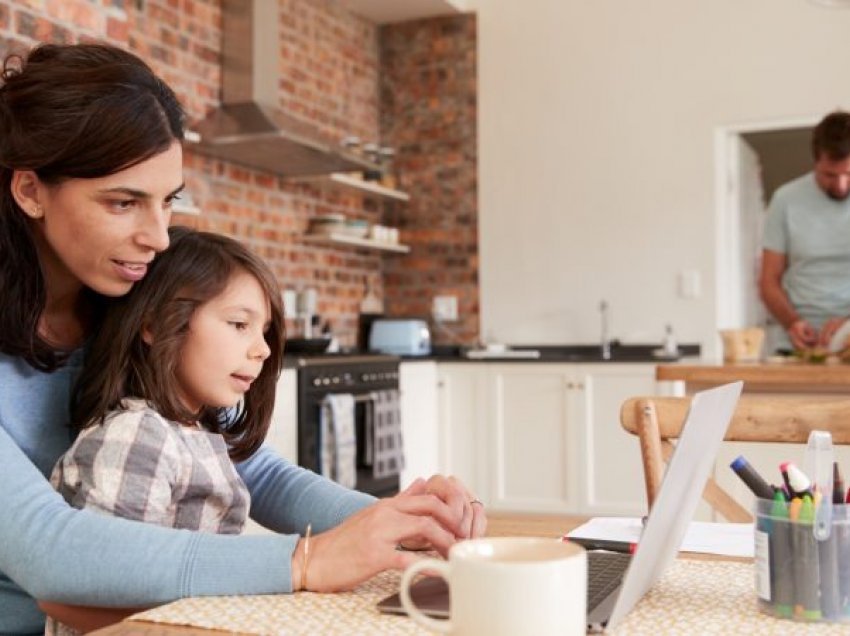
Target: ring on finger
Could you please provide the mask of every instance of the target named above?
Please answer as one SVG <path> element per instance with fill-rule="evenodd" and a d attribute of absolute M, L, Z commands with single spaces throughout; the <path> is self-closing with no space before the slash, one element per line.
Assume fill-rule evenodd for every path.
<path fill-rule="evenodd" d="M 475 499 L 471 499 L 469 502 L 470 505 L 478 504 L 482 506 L 483 507 L 484 505 L 482 501 L 480 499 L 474 498 Z"/>

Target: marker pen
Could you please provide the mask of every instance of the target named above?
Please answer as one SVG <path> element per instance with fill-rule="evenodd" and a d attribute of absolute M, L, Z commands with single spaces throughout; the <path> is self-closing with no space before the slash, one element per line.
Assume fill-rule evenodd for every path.
<path fill-rule="evenodd" d="M 812 481 L 792 462 L 785 462 L 780 466 L 782 473 L 792 497 L 798 497 L 807 494 L 812 495 Z"/>
<path fill-rule="evenodd" d="M 788 504 L 779 490 L 775 495 L 770 517 L 771 521 L 770 548 L 772 579 L 774 583 L 773 596 L 774 608 L 778 616 L 786 618 L 792 617 L 794 612 L 794 580 L 792 542 L 792 527 L 789 519 Z"/>
<path fill-rule="evenodd" d="M 747 461 L 743 456 L 739 456 L 729 465 L 732 469 L 758 498 L 770 500 L 774 499 L 774 488 L 765 481 L 761 476 Z"/>
<path fill-rule="evenodd" d="M 844 504 L 844 483 L 838 462 L 833 462 L 833 493 L 832 500 L 833 504 Z"/>

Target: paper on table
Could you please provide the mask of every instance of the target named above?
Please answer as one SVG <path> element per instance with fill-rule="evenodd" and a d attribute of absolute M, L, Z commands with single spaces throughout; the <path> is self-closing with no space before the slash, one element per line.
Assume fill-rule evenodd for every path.
<path fill-rule="evenodd" d="M 725 523 L 691 522 L 689 526 L 680 550 L 686 552 L 693 552 L 740 557 L 754 557 L 754 526 L 750 523 Z M 609 540 L 638 543 L 642 530 L 641 518 L 629 517 L 596 517 L 568 533 L 568 537 Z"/>

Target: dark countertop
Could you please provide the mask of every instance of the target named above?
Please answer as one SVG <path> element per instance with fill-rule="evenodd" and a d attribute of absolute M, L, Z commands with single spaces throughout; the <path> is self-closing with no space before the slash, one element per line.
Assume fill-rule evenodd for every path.
<path fill-rule="evenodd" d="M 428 361 L 478 364 L 490 362 L 547 363 L 666 363 L 675 362 L 684 357 L 692 358 L 700 356 L 700 344 L 683 344 L 679 346 L 680 357 L 656 357 L 653 352 L 659 349 L 659 344 L 624 344 L 614 341 L 611 348 L 611 359 L 602 360 L 600 345 L 530 345 L 512 346 L 511 350 L 535 350 L 541 352 L 538 358 L 495 356 L 483 358 L 469 358 L 464 354 L 471 348 L 454 345 L 435 345 L 430 356 L 399 356 L 402 362 Z M 297 368 L 304 357 L 345 361 L 348 356 L 339 354 L 313 355 L 293 354 L 284 356 L 284 368 Z M 348 355 L 357 355 L 358 352 L 352 351 Z"/>

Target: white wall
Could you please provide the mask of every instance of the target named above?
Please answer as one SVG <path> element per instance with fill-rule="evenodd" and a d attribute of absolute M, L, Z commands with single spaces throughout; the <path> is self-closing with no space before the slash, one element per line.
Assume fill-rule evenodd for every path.
<path fill-rule="evenodd" d="M 850 11 L 822 9 L 805 0 L 716 0 L 697 2 L 674 0 L 469 0 L 468 5 L 478 13 L 479 69 L 479 199 L 482 336 L 514 343 L 597 342 L 599 335 L 598 303 L 604 297 L 611 306 L 614 335 L 631 342 L 661 341 L 664 323 L 672 322 L 680 342 L 699 342 L 713 351 L 716 327 L 715 250 L 715 131 L 722 126 L 776 119 L 815 118 L 838 106 L 850 107 L 850 80 L 845 69 L 850 53 Z M 693 269 L 700 272 L 703 292 L 697 300 L 682 299 L 677 296 L 677 271 Z"/>

